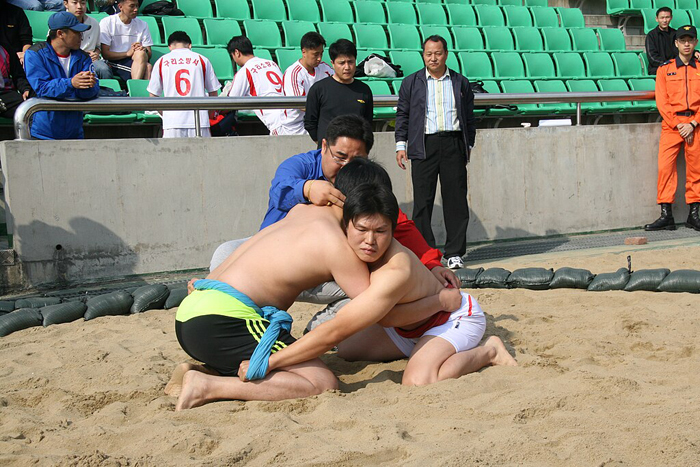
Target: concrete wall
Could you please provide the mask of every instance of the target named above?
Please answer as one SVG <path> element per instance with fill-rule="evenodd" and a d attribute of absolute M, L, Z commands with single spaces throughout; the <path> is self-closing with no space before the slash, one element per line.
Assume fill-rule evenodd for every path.
<path fill-rule="evenodd" d="M 288 156 L 313 148 L 309 138 L 305 137 L 256 137 L 173 140 L 154 139 L 4 142 L 0 145 L 10 232 L 14 234 L 14 247 L 23 268 L 24 280 L 28 284 L 78 282 L 126 275 L 205 268 L 214 249 L 220 243 L 256 232 L 266 210 L 268 186 L 278 164 Z M 469 168 L 469 198 L 472 214 L 468 232 L 468 242 L 612 229 L 638 226 L 659 216 L 655 203 L 658 124 L 480 130 Z M 372 155 L 389 169 L 401 207 L 410 215 L 412 195 L 410 175 L 395 166 L 393 133 L 379 133 Z M 438 242 L 444 239 L 440 195 L 433 218 Z M 679 220 L 688 212 L 680 208 L 676 214 Z"/>

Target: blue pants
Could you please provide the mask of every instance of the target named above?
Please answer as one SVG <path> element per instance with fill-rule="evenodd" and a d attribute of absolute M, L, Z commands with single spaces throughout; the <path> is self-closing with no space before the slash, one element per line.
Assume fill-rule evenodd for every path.
<path fill-rule="evenodd" d="M 66 10 L 63 4 L 63 0 L 7 0 L 7 2 L 21 8 L 25 10 L 46 11 L 55 11 L 57 12 Z"/>

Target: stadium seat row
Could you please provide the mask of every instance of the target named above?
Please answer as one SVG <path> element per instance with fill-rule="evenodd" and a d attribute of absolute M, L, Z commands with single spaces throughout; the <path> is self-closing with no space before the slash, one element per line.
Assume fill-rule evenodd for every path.
<path fill-rule="evenodd" d="M 700 26 L 700 10 L 696 9 L 691 10 L 674 10 L 672 20 L 670 24 L 672 28 L 676 29 L 684 25 L 691 24 L 695 26 Z M 642 17 L 643 17 L 645 34 L 655 28 L 658 24 L 656 21 L 656 10 L 652 9 L 645 9 L 641 11 Z"/>
<path fill-rule="evenodd" d="M 662 7 L 666 7 L 670 8 L 675 12 L 677 9 L 682 10 L 694 10 L 700 8 L 699 0 L 611 0 L 607 0 L 607 13 L 611 15 L 628 15 L 641 14 L 642 10 L 647 9 L 652 9 L 655 11 Z"/>

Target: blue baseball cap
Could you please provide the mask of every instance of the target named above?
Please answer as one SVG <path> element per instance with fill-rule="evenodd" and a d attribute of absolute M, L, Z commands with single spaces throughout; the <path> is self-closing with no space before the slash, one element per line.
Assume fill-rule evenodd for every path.
<path fill-rule="evenodd" d="M 48 26 L 50 30 L 69 29 L 79 32 L 84 32 L 91 28 L 92 26 L 81 23 L 76 16 L 71 13 L 66 11 L 58 12 L 51 15 L 48 21 Z"/>

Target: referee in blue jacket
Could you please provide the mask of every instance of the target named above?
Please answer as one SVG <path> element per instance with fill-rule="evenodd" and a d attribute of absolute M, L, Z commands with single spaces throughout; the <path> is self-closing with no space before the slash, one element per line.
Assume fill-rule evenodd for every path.
<path fill-rule="evenodd" d="M 27 78 L 38 97 L 66 100 L 84 100 L 97 97 L 99 90 L 99 83 L 93 69 L 91 57 L 80 49 L 82 33 L 91 27 L 82 23 L 72 14 L 64 11 L 52 15 L 48 20 L 49 31 L 47 41 L 36 43 L 26 51 L 24 59 Z M 63 139 L 80 139 L 84 138 L 83 127 L 83 111 L 41 111 L 34 115 L 30 131 L 33 138 L 46 140 Z"/>

